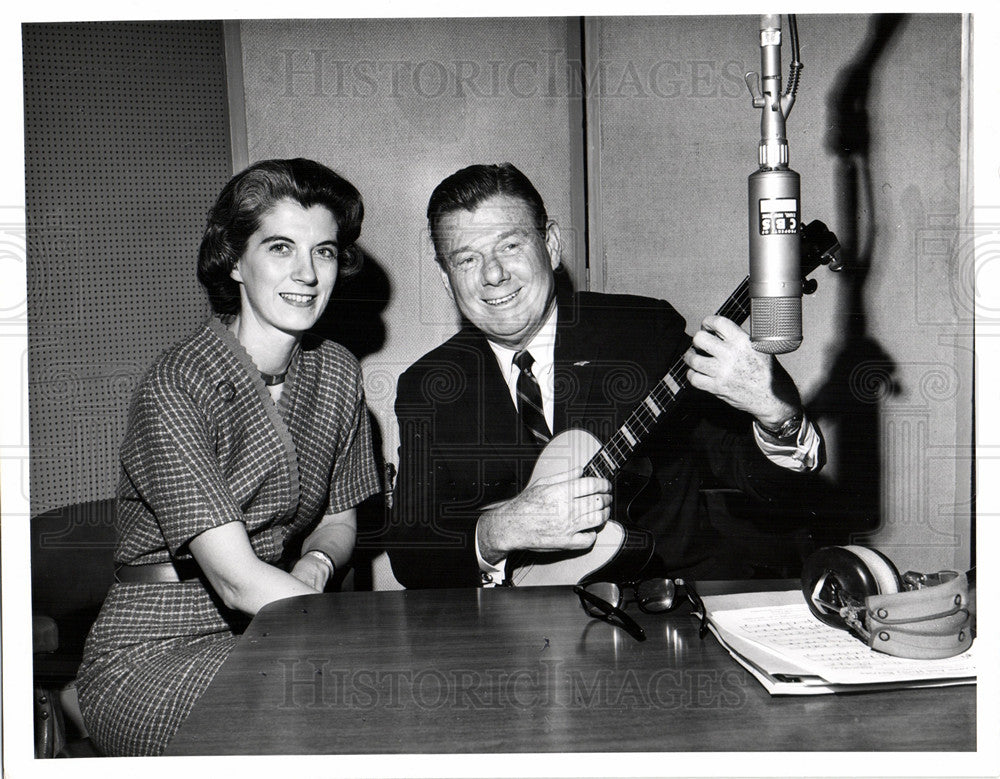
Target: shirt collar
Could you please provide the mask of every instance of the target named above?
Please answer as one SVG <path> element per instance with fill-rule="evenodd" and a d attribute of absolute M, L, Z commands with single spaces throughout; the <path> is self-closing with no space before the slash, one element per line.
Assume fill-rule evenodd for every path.
<path fill-rule="evenodd" d="M 538 331 L 525 348 L 530 352 L 535 362 L 535 366 L 532 372 L 537 375 L 550 368 L 554 361 L 554 349 L 556 337 L 557 311 L 558 306 L 554 305 L 549 315 Z M 509 376 L 514 357 L 519 350 L 514 350 L 488 340 L 489 345 L 496 356 L 504 376 Z"/>

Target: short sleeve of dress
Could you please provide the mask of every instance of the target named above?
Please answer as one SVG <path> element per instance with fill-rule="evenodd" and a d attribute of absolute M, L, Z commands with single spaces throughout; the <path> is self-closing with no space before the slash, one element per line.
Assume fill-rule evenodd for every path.
<path fill-rule="evenodd" d="M 370 427 L 361 373 L 355 364 L 349 375 L 353 385 L 353 403 L 344 410 L 340 426 L 339 445 L 337 449 L 329 487 L 329 513 L 336 513 L 352 508 L 380 489 L 378 470 L 373 454 Z"/>
<path fill-rule="evenodd" d="M 241 521 L 243 516 L 224 480 L 211 446 L 212 437 L 211 424 L 206 414 L 197 408 L 191 397 L 174 383 L 155 374 L 140 390 L 132 407 L 128 432 L 121 451 L 123 473 L 153 514 L 171 555 L 178 555 L 191 539 L 207 529 L 234 521 Z"/>

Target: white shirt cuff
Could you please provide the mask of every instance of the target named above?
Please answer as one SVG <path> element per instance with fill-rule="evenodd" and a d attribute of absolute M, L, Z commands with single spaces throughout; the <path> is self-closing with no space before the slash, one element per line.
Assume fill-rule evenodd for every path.
<path fill-rule="evenodd" d="M 487 562 L 482 556 L 479 545 L 478 536 L 478 526 L 477 524 L 475 544 L 475 549 L 477 560 L 482 576 L 484 587 L 494 587 L 501 584 L 505 575 L 506 557 L 494 565 Z"/>
<path fill-rule="evenodd" d="M 803 416 L 799 432 L 794 443 L 782 444 L 763 430 L 755 420 L 752 425 L 755 439 L 762 453 L 772 462 L 781 467 L 798 472 L 813 471 L 817 470 L 821 462 L 822 439 L 816 427 L 807 417 Z"/>

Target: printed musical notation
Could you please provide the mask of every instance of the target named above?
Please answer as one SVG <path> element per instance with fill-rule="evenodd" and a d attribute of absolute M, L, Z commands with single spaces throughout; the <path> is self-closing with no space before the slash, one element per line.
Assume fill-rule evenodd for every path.
<path fill-rule="evenodd" d="M 755 601 L 755 593 L 705 599 L 714 632 L 726 648 L 740 661 L 748 660 L 755 670 L 778 679 L 788 678 L 788 669 L 795 669 L 796 678 L 835 688 L 841 685 L 863 685 L 949 683 L 973 683 L 976 676 L 975 646 L 958 656 L 936 660 L 911 660 L 876 652 L 851 634 L 822 623 L 812 615 L 799 593 L 767 593 L 766 599 Z"/>

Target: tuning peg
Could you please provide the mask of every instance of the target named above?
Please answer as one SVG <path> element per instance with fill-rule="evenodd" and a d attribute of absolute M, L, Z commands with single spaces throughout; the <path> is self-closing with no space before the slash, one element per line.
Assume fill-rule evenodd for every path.
<path fill-rule="evenodd" d="M 805 295 L 811 295 L 817 290 L 818 286 L 818 282 L 814 279 L 810 278 L 803 281 L 802 288 L 802 293 Z"/>

